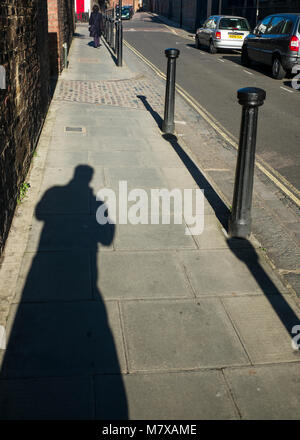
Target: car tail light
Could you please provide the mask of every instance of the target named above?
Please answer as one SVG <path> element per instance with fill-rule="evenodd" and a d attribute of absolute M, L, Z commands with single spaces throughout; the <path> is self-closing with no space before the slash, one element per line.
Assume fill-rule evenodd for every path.
<path fill-rule="evenodd" d="M 292 37 L 290 41 L 289 48 L 291 51 L 298 52 L 300 47 L 300 42 L 297 36 L 292 36 Z"/>
<path fill-rule="evenodd" d="M 221 39 L 221 32 L 217 31 L 215 36 L 217 40 L 218 39 Z"/>

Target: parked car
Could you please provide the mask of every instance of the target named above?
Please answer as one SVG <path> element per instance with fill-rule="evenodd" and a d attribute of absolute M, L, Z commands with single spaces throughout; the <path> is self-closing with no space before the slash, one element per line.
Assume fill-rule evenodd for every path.
<path fill-rule="evenodd" d="M 129 6 L 131 17 L 132 18 L 134 14 L 134 10 L 133 6 Z"/>
<path fill-rule="evenodd" d="M 272 67 L 272 76 L 276 79 L 283 79 L 287 72 L 291 71 L 295 65 L 300 64 L 300 14 L 291 14 L 284 13 L 280 14 L 274 14 L 266 17 L 259 23 L 252 33 L 248 35 L 243 44 L 241 61 L 244 66 L 249 66 L 252 61 L 258 62 Z"/>
<path fill-rule="evenodd" d="M 121 19 L 124 20 L 130 20 L 132 18 L 133 12 L 133 8 L 130 6 L 122 6 L 121 11 Z M 119 8 L 117 5 L 116 10 L 116 14 L 118 17 L 119 12 Z"/>
<path fill-rule="evenodd" d="M 212 54 L 216 53 L 220 49 L 241 49 L 245 38 L 251 31 L 249 24 L 246 18 L 233 16 L 219 15 L 211 16 L 204 22 L 203 26 L 196 30 L 195 43 L 196 47 L 206 46 Z"/>

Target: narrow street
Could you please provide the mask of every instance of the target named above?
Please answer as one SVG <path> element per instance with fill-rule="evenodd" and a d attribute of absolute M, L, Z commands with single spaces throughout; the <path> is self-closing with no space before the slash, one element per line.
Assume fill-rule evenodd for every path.
<path fill-rule="evenodd" d="M 0 8 L 5 44 L 2 61 L 5 74 L 0 96 L 0 308 L 0 421 L 68 421 L 68 431 L 74 438 L 164 438 L 169 434 L 182 438 L 201 438 L 205 420 L 300 420 L 300 262 L 299 92 L 290 86 L 289 80 L 274 81 L 266 69 L 241 67 L 239 52 L 212 54 L 194 47 L 194 36 L 171 21 L 150 13 L 136 13 L 132 20 L 124 21 L 124 39 L 122 44 L 121 20 L 113 21 L 100 0 L 90 15 L 85 1 L 59 0 L 20 2 Z M 237 101 L 237 89 L 252 85 L 267 90 L 267 101 L 259 111 L 258 153 L 254 162 L 255 105 L 263 103 L 264 92 L 244 90 L 238 95 L 245 104 L 241 145 L 237 152 L 242 108 Z M 166 83 L 166 48 L 178 47 L 181 53 L 177 62 L 177 86 L 170 74 Z M 19 424 L 22 437 L 40 438 L 42 424 Z M 220 423 L 205 426 L 218 430 Z"/>
<path fill-rule="evenodd" d="M 300 189 L 300 176 L 298 171 L 300 163 L 299 141 L 300 93 L 291 87 L 291 79 L 285 79 L 279 82 L 271 78 L 269 69 L 258 66 L 245 69 L 240 63 L 240 52 L 224 52 L 211 55 L 205 50 L 196 50 L 192 36 L 188 39 L 175 34 L 176 30 L 170 28 L 149 13 L 138 13 L 129 21 L 124 21 L 124 39 L 159 69 L 165 73 L 166 67 L 166 59 L 163 51 L 170 46 L 180 49 L 180 56 L 177 63 L 177 83 L 181 86 L 202 106 L 237 140 L 239 133 L 241 109 L 237 102 L 236 92 L 240 87 L 253 86 L 265 89 L 267 93 L 267 99 L 264 106 L 260 112 L 260 119 L 257 148 L 258 155 L 263 160 L 298 190 Z"/>

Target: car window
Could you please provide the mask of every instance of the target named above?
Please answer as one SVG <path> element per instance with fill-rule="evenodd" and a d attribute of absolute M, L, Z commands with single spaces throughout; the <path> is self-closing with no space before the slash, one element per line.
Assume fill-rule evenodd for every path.
<path fill-rule="evenodd" d="M 284 24 L 285 24 L 285 20 L 283 17 L 277 16 L 275 18 L 274 16 L 271 22 L 267 29 L 266 28 L 265 34 L 273 34 L 271 35 L 281 34 L 282 29 Z"/>
<path fill-rule="evenodd" d="M 210 19 L 207 24 L 207 28 L 211 29 L 215 29 L 216 28 L 216 24 L 214 20 L 215 19 Z"/>
<path fill-rule="evenodd" d="M 210 19 L 206 20 L 203 24 L 202 28 L 205 28 L 203 29 L 207 28 L 207 25 L 209 21 L 209 20 Z"/>
<path fill-rule="evenodd" d="M 293 21 L 289 19 L 285 20 L 285 22 L 281 31 L 282 34 L 290 34 L 292 32 L 294 25 Z"/>
<path fill-rule="evenodd" d="M 265 33 L 270 22 L 272 18 L 273 17 L 267 17 L 261 21 L 259 25 L 255 28 L 255 34 L 263 34 Z"/>
<path fill-rule="evenodd" d="M 222 18 L 220 21 L 219 25 L 219 29 L 222 30 L 235 30 L 250 31 L 250 27 L 246 19 L 238 18 Z"/>

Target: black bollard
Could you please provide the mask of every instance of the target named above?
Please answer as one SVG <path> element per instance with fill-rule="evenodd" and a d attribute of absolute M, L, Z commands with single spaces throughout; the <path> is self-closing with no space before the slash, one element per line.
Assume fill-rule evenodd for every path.
<path fill-rule="evenodd" d="M 108 27 L 107 38 L 107 42 L 109 46 L 110 44 L 110 36 L 111 28 L 110 17 L 108 17 Z"/>
<path fill-rule="evenodd" d="M 104 37 L 106 41 L 106 34 L 107 26 L 107 22 L 106 11 L 104 14 Z"/>
<path fill-rule="evenodd" d="M 113 47 L 113 42 L 114 32 L 113 34 L 114 30 L 114 21 L 112 17 L 110 20 L 110 39 L 109 44 L 112 49 Z"/>
<path fill-rule="evenodd" d="M 175 96 L 175 88 L 176 66 L 176 60 L 181 52 L 177 49 L 170 48 L 165 50 L 165 54 L 168 59 L 167 70 L 167 75 L 166 88 L 165 99 L 164 120 L 162 126 L 162 132 L 169 134 L 173 134 L 175 129 L 174 118 Z"/>
<path fill-rule="evenodd" d="M 116 28 L 115 37 L 115 49 L 116 57 L 118 57 L 118 51 L 119 35 L 119 23 L 118 18 L 115 23 L 115 30 Z"/>
<path fill-rule="evenodd" d="M 118 47 L 117 56 L 117 66 L 122 67 L 123 53 L 123 35 L 122 16 L 122 0 L 119 0 L 118 5 L 118 30 L 117 43 Z"/>
<path fill-rule="evenodd" d="M 119 21 L 118 34 L 118 49 L 117 62 L 117 66 L 122 67 L 123 61 L 123 29 L 122 20 Z"/>
<path fill-rule="evenodd" d="M 239 102 L 239 104 L 243 106 L 239 146 L 236 170 L 234 191 L 232 209 L 231 215 L 229 221 L 229 233 L 231 237 L 242 238 L 249 238 L 251 231 L 251 210 L 253 189 L 254 171 L 256 142 L 257 130 L 258 107 L 263 105 L 266 96 L 266 92 L 258 88 L 251 87 L 238 90 L 237 94 Z"/>

